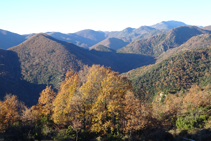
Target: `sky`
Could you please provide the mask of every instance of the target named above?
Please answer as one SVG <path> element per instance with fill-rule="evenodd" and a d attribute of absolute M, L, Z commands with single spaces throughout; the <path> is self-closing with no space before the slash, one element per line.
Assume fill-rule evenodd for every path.
<path fill-rule="evenodd" d="M 149 26 L 164 21 L 174 20 L 183 22 L 190 25 L 205 26 L 211 25 L 211 20 L 210 16 L 211 12 L 211 0 L 0 0 L 0 29 L 6 30 L 20 34 L 25 34 L 45 32 L 52 32 L 73 33 L 85 29 L 89 29 L 105 31 L 119 31 L 124 29 L 127 27 L 137 28 L 141 26 L 147 25 Z"/>

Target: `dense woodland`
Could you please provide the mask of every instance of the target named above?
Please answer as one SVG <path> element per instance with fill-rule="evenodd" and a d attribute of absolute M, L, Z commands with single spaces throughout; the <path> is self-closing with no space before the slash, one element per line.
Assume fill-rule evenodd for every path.
<path fill-rule="evenodd" d="M 133 82 L 134 89 L 138 96 L 141 93 L 149 94 L 148 97 L 152 98 L 157 92 L 162 91 L 172 92 L 173 93 L 178 91 L 178 90 L 190 88 L 192 84 L 196 83 L 197 84 L 201 86 L 206 86 L 209 82 L 210 84 L 210 61 L 211 57 L 210 55 L 211 49 L 209 48 L 205 48 L 207 49 L 196 50 L 186 51 L 179 54 L 151 67 L 147 72 L 139 76 L 137 76 L 132 80 Z"/>
<path fill-rule="evenodd" d="M 58 93 L 54 92 L 50 86 L 47 86 L 41 93 L 37 104 L 30 107 L 25 106 L 22 102 L 18 101 L 17 96 L 10 94 L 6 95 L 4 100 L 0 102 L 1 110 L 0 118 L 1 132 L 5 132 L 6 136 L 5 140 L 33 140 L 38 139 L 73 140 L 151 140 L 155 139 L 164 140 L 181 140 L 185 135 L 194 139 L 199 139 L 198 133 L 192 134 L 187 131 L 192 129 L 196 132 L 202 132 L 200 129 L 211 127 L 210 121 L 211 107 L 210 103 L 211 97 L 211 89 L 210 84 L 202 88 L 197 85 L 192 85 L 188 91 L 182 90 L 175 94 L 160 92 L 155 96 L 152 102 L 147 101 L 135 98 L 131 82 L 126 78 L 121 76 L 116 72 L 111 71 L 111 69 L 98 65 L 94 65 L 91 67 L 86 66 L 77 73 L 71 70 L 67 72 L 65 79 L 61 84 Z M 177 135 L 177 130 L 181 130 L 181 134 Z M 207 132 L 201 134 L 205 134 L 207 139 Z"/>

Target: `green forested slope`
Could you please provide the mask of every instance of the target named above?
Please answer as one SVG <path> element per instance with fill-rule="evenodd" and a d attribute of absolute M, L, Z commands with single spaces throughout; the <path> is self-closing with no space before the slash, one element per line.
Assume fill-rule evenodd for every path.
<path fill-rule="evenodd" d="M 145 96 L 147 96 L 147 98 L 151 98 L 159 91 L 164 91 L 175 92 L 180 90 L 189 88 L 194 82 L 203 86 L 206 85 L 211 82 L 211 73 L 210 69 L 211 65 L 211 51 L 210 47 L 205 49 L 197 50 L 193 50 L 182 52 L 175 56 L 163 61 L 160 63 L 155 65 L 148 70 L 148 71 L 133 79 L 132 80 L 133 85 L 135 92 L 136 93 L 138 97 Z"/>

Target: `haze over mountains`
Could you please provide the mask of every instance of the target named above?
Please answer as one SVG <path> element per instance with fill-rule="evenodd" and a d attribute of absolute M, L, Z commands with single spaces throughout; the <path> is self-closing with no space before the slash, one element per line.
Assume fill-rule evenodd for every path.
<path fill-rule="evenodd" d="M 151 26 L 142 26 L 138 28 L 125 28 L 124 30 L 120 31 L 114 31 L 108 32 L 96 31 L 89 29 L 79 31 L 75 33 L 70 33 L 66 34 L 58 32 L 47 32 L 46 34 L 63 41 L 70 42 L 76 45 L 87 49 L 92 46 L 107 38 L 111 38 L 113 37 L 124 40 L 126 42 L 130 42 L 139 39 L 144 39 L 167 31 L 176 25 L 181 26 L 186 25 L 185 23 L 174 21 L 170 21 L 166 22 L 161 22 L 164 28 L 156 26 L 156 24 L 150 27 Z M 36 34 L 34 32 L 33 34 L 21 35 L 9 32 L 5 30 L 1 30 L 0 33 L 0 40 L 1 44 L 0 48 L 5 49 L 12 47 L 19 44 L 30 37 Z M 14 40 L 9 42 L 8 38 L 13 38 Z"/>
<path fill-rule="evenodd" d="M 57 32 L 51 32 L 36 34 L 20 35 L 3 30 L 0 31 L 0 56 L 0 89 L 2 90 L 0 93 L 1 98 L 7 93 L 12 93 L 18 95 L 20 99 L 27 103 L 28 105 L 36 103 L 40 93 L 46 85 L 51 85 L 56 89 L 64 78 L 66 72 L 70 69 L 77 71 L 83 68 L 84 64 L 90 66 L 94 64 L 98 64 L 103 65 L 121 73 L 127 72 L 121 75 L 127 77 L 132 80 L 136 92 L 138 96 L 142 95 L 147 92 L 147 89 L 151 89 L 150 93 L 153 93 L 158 90 L 154 88 L 155 84 L 151 84 L 151 76 L 161 75 L 164 70 L 160 71 L 159 67 L 163 66 L 162 61 L 170 57 L 174 56 L 178 53 L 188 50 L 203 48 L 207 48 L 211 46 L 211 32 L 209 27 L 200 28 L 195 26 L 188 26 L 182 22 L 172 21 L 158 23 L 152 26 L 143 26 L 139 28 L 127 28 L 121 31 L 106 32 L 90 30 L 84 30 L 74 33 L 65 34 Z M 146 81 L 148 87 L 145 89 L 139 84 Z M 210 51 L 204 51 L 207 57 L 208 55 L 209 57 Z M 177 59 L 179 57 L 181 61 L 180 54 L 174 61 L 176 66 Z M 161 73 L 159 75 L 153 70 L 157 70 Z M 152 64 L 156 63 L 156 62 L 161 64 L 156 66 Z M 162 86 L 160 84 L 160 89 L 167 88 Z M 194 54 L 190 54 L 195 58 L 197 58 Z M 210 64 L 204 63 L 205 66 Z M 202 55 L 200 52 L 200 56 L 202 59 Z M 153 80 L 157 80 L 154 76 Z M 204 72 L 201 77 L 204 77 Z M 172 60 L 168 60 L 167 63 Z M 157 68 L 152 70 L 152 68 Z"/>
<path fill-rule="evenodd" d="M 161 54 L 169 49 L 174 48 L 179 46 L 185 42 L 192 37 L 197 35 L 204 34 L 210 34 L 211 32 L 206 30 L 204 30 L 194 26 L 183 26 L 172 29 L 165 33 L 151 37 L 147 39 L 143 39 L 137 40 L 118 50 L 119 53 L 128 53 L 141 54 L 148 55 L 152 56 L 157 57 Z"/>

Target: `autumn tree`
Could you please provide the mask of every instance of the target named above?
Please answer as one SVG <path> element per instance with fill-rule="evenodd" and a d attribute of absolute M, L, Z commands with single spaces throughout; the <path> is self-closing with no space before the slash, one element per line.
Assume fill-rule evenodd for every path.
<path fill-rule="evenodd" d="M 21 111 L 21 116 L 20 117 L 21 121 L 25 124 L 31 124 L 35 122 L 38 117 L 39 113 L 39 112 L 37 109 L 35 112 L 33 108 L 35 107 L 31 107 L 29 108 L 25 106 Z"/>
<path fill-rule="evenodd" d="M 80 119 L 80 121 L 84 125 L 83 129 L 87 127 L 91 129 L 91 131 L 96 132 L 102 132 L 106 133 L 108 130 L 112 131 L 116 130 L 119 125 L 119 121 L 124 115 L 123 113 L 125 105 L 124 100 L 125 102 L 125 95 L 128 91 L 132 89 L 130 82 L 125 78 L 121 78 L 118 73 L 111 71 L 111 69 L 98 65 L 94 65 L 91 67 L 84 66 L 86 67 L 77 73 L 75 73 L 72 71 L 68 72 L 65 79 L 61 84 L 60 90 L 53 103 L 54 107 L 54 111 L 53 118 L 56 123 L 66 124 L 68 121 L 70 125 L 74 118 Z"/>
<path fill-rule="evenodd" d="M 151 104 L 149 102 L 137 99 L 134 95 L 131 91 L 127 93 L 125 97 L 125 105 L 126 105 L 124 109 L 125 118 L 123 120 L 124 125 L 123 132 L 126 133 L 131 133 L 135 131 L 145 130 L 147 129 L 151 129 L 157 126 L 158 122 L 158 121 L 153 115 L 153 108 Z"/>
<path fill-rule="evenodd" d="M 7 94 L 4 99 L 4 101 L 0 101 L 0 126 L 2 130 L 3 128 L 3 130 L 16 121 L 18 121 L 19 117 L 18 108 L 18 103 L 19 103 L 17 99 L 17 96 L 9 94 Z"/>
<path fill-rule="evenodd" d="M 38 106 L 40 111 L 40 115 L 50 115 L 52 114 L 53 106 L 53 101 L 56 95 L 56 94 L 51 88 L 51 86 L 47 86 L 40 94 L 40 96 L 38 102 Z"/>
<path fill-rule="evenodd" d="M 125 78 L 121 78 L 118 74 L 118 73 L 111 71 L 110 68 L 106 68 L 97 66 L 98 68 L 99 75 L 101 76 L 101 81 L 97 81 L 97 83 L 99 83 L 98 87 L 96 87 L 97 91 L 99 91 L 96 99 L 92 105 L 91 110 L 90 108 L 90 113 L 92 113 L 92 125 L 91 130 L 95 132 L 108 132 L 109 130 L 113 131 L 118 128 L 117 127 L 118 122 L 122 117 L 123 116 L 122 112 L 124 109 L 125 104 L 124 106 L 125 95 L 127 91 L 132 89 L 132 87 L 128 80 Z M 95 83 L 91 85 L 97 86 L 95 84 Z"/>
<path fill-rule="evenodd" d="M 78 74 L 71 70 L 67 72 L 65 80 L 61 82 L 60 90 L 59 91 L 56 97 L 53 102 L 53 112 L 54 112 L 52 117 L 53 117 L 55 123 L 64 124 L 66 123 L 64 122 L 69 122 L 70 119 L 71 121 L 70 113 L 71 111 L 70 104 L 74 95 L 78 89 L 79 85 L 79 83 Z"/>

